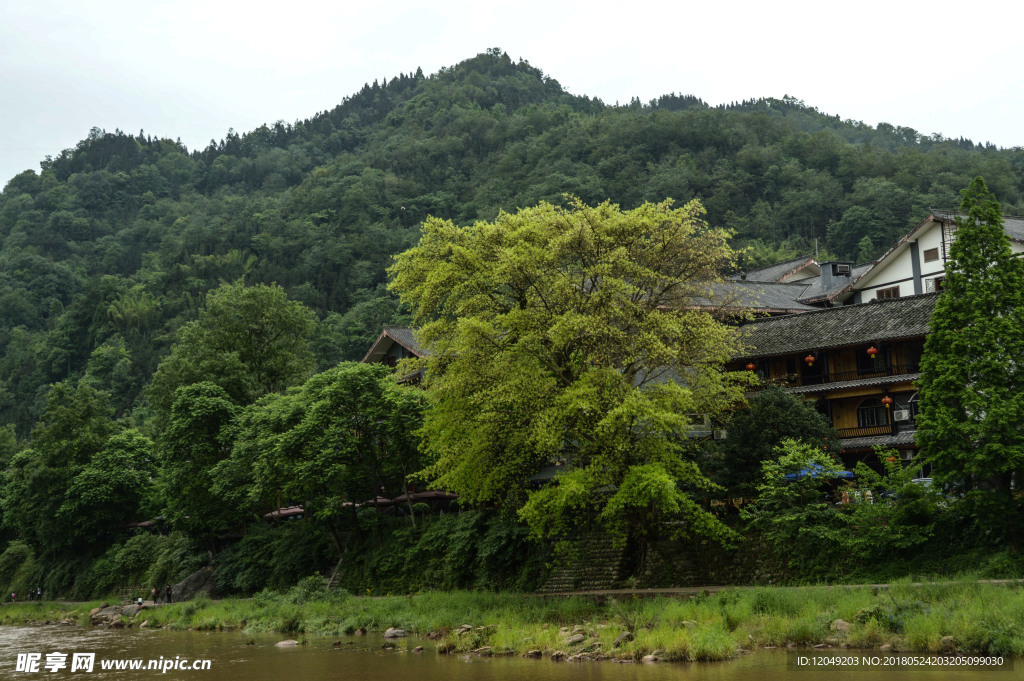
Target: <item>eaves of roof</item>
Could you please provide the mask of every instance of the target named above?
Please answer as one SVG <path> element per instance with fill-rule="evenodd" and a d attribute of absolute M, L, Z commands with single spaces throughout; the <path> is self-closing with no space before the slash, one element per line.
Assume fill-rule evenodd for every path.
<path fill-rule="evenodd" d="M 916 444 L 916 431 L 904 431 L 892 435 L 870 436 L 840 439 L 841 448 L 845 451 L 867 449 L 871 449 L 878 446 L 885 447 L 901 447 L 912 446 Z"/>
<path fill-rule="evenodd" d="M 767 283 L 783 283 L 789 277 L 808 266 L 819 264 L 812 256 L 809 255 L 751 270 L 732 277 L 733 280 Z"/>
<path fill-rule="evenodd" d="M 786 388 L 787 392 L 794 394 L 809 394 L 833 392 L 849 389 L 872 386 L 888 385 L 915 381 L 921 377 L 920 372 L 910 374 L 901 374 L 890 376 L 884 376 L 802 386 L 797 386 Z"/>
<path fill-rule="evenodd" d="M 366 354 L 362 360 L 363 364 L 385 355 L 392 344 L 397 343 L 403 347 L 416 357 L 422 357 L 428 354 L 417 342 L 412 328 L 401 326 L 386 326 Z"/>

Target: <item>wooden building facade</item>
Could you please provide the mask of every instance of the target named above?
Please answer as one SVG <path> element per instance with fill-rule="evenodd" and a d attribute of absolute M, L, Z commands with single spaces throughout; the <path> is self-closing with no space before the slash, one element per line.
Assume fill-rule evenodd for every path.
<path fill-rule="evenodd" d="M 908 460 L 915 451 L 917 396 L 914 381 L 919 378 L 924 342 L 937 293 L 820 310 L 794 315 L 762 319 L 744 325 L 742 330 L 747 349 L 729 365 L 729 369 L 755 371 L 765 385 L 779 385 L 789 392 L 814 402 L 817 409 L 828 417 L 841 438 L 840 447 L 845 462 L 851 464 L 878 446 L 902 450 Z"/>

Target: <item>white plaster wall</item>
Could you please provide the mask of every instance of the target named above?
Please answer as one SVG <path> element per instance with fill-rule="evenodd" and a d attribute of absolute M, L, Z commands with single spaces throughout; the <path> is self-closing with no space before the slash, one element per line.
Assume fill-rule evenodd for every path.
<path fill-rule="evenodd" d="M 937 222 L 930 222 L 918 230 L 908 242 L 902 245 L 900 249 L 875 266 L 867 275 L 856 284 L 855 290 L 861 291 L 861 301 L 866 302 L 876 298 L 878 289 L 899 285 L 901 297 L 914 295 L 912 253 L 910 244 L 916 240 L 918 247 L 918 254 L 922 283 L 922 292 L 928 292 L 926 281 L 943 275 L 945 268 L 942 246 L 942 225 Z M 924 250 L 939 248 L 939 260 L 925 263 L 924 258 Z M 1015 253 L 1024 254 L 1024 244 L 1011 241 L 1011 247 Z"/>

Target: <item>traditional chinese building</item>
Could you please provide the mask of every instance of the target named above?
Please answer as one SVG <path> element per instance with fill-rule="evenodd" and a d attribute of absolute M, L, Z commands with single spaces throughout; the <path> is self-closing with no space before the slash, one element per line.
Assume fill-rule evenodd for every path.
<path fill-rule="evenodd" d="M 917 394 L 913 383 L 920 375 L 920 361 L 937 293 L 817 310 L 812 312 L 760 319 L 742 326 L 743 339 L 748 349 L 731 363 L 729 369 L 755 371 L 765 384 L 779 385 L 792 394 L 814 401 L 818 410 L 828 417 L 841 438 L 839 445 L 847 464 L 851 464 L 877 446 L 902 450 L 908 460 L 915 451 L 915 420 L 917 412 Z"/>

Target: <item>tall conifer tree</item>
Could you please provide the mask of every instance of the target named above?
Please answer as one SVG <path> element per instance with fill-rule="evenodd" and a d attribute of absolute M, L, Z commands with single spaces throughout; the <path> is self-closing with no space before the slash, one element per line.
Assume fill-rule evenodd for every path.
<path fill-rule="evenodd" d="M 1014 254 L 1004 230 L 1001 207 L 980 176 L 962 191 L 961 217 L 957 218 L 956 238 L 950 249 L 944 290 L 936 304 L 922 362 L 922 379 L 918 382 L 921 412 L 917 420 L 919 445 L 932 462 L 936 479 L 959 483 L 979 492 L 971 497 L 992 510 L 984 514 L 986 529 L 995 530 L 1002 523 L 1003 536 L 1016 546 L 1019 510 L 1010 488 L 1015 473 L 1019 486 L 1024 468 L 1024 265 Z"/>

